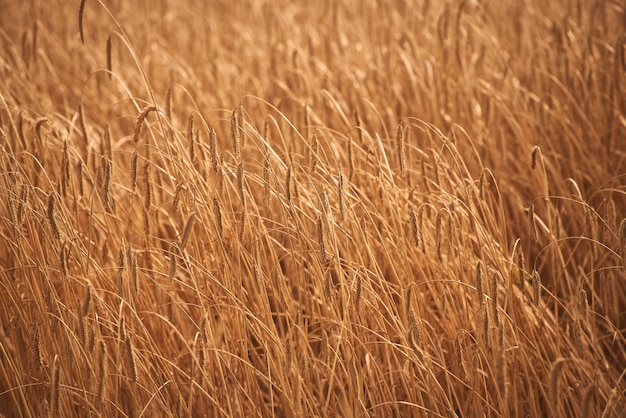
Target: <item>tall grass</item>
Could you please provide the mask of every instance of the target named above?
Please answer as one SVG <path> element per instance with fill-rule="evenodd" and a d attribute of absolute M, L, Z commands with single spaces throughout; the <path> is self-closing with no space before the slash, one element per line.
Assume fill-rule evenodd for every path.
<path fill-rule="evenodd" d="M 126 2 L 113 0 L 51 3 L 32 1 L 6 3 L 0 16 L 0 234 L 0 412 L 8 417 L 61 416 L 565 416 L 570 417 L 619 416 L 626 405 L 626 263 L 626 77 L 624 5 L 616 1 L 501 2 L 297 1 Z"/>

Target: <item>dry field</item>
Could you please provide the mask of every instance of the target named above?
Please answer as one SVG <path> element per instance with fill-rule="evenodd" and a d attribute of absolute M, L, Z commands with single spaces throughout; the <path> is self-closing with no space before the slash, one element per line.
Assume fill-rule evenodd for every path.
<path fill-rule="evenodd" d="M 626 13 L 619 0 L 501 1 L 338 0 L 86 1 L 0 0 L 0 413 L 7 417 L 337 416 L 522 417 L 618 417 L 626 408 Z"/>

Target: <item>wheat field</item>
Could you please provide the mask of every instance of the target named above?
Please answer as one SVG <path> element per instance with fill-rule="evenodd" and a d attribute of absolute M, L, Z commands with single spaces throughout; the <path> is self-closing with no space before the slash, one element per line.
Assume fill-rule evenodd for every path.
<path fill-rule="evenodd" d="M 498 1 L 341 0 L 83 1 L 0 0 L 0 414 L 6 417 L 274 417 L 308 416 L 375 417 L 619 417 L 626 407 L 626 12 L 620 0 Z"/>

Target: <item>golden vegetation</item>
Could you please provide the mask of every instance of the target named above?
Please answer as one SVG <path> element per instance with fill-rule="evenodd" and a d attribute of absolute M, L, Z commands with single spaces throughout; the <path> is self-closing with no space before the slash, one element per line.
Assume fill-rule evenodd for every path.
<path fill-rule="evenodd" d="M 34 0 L 4 4 L 0 17 L 0 234 L 0 412 L 7 416 L 463 416 L 617 416 L 626 407 L 626 270 L 626 108 L 625 9 L 620 1 L 285 1 L 137 1 L 97 0 L 55 3 Z"/>

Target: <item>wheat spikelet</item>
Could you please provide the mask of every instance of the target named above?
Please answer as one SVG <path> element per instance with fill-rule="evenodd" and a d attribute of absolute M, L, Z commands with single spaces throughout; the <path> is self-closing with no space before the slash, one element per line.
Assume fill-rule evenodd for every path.
<path fill-rule="evenodd" d="M 324 269 L 323 286 L 323 293 L 326 298 L 330 301 L 334 300 L 335 292 L 335 288 L 333 280 L 332 273 L 330 267 L 326 266 Z"/>
<path fill-rule="evenodd" d="M 217 144 L 216 133 L 214 127 L 211 127 L 209 134 L 209 144 L 211 159 L 211 164 L 214 172 L 217 173 L 218 171 L 218 163 Z"/>
<path fill-rule="evenodd" d="M 475 283 L 477 295 L 477 299 L 481 307 L 484 303 L 483 291 L 482 284 L 482 277 L 483 265 L 482 261 L 478 261 L 476 266 Z"/>
<path fill-rule="evenodd" d="M 594 212 L 589 206 L 585 206 L 585 214 L 584 223 L 588 232 L 589 238 L 592 240 L 591 245 L 592 251 L 594 258 L 598 258 L 598 245 L 595 244 L 598 240 L 597 229 L 597 219 Z"/>
<path fill-rule="evenodd" d="M 409 214 L 410 216 L 410 223 L 411 231 L 414 243 L 417 248 L 421 248 L 423 252 L 425 252 L 425 248 L 422 237 L 420 229 L 418 223 L 418 217 L 414 209 L 412 207 Z"/>
<path fill-rule="evenodd" d="M 565 362 L 565 358 L 558 358 L 552 365 L 550 376 L 549 395 L 552 411 L 552 415 L 557 416 L 558 414 L 558 405 L 559 401 L 558 396 L 558 382 Z"/>
<path fill-rule="evenodd" d="M 172 91 L 171 87 L 167 89 L 167 90 L 165 98 L 165 109 L 164 109 L 167 120 L 171 122 L 172 120 Z"/>
<path fill-rule="evenodd" d="M 64 278 L 68 276 L 67 268 L 68 254 L 69 250 L 70 249 L 66 250 L 66 242 L 64 241 L 61 246 L 59 253 L 59 258 L 61 274 Z"/>
<path fill-rule="evenodd" d="M 356 277 L 356 288 L 355 305 L 355 309 L 357 317 L 360 317 L 362 301 L 362 275 L 358 272 L 355 273 Z"/>
<path fill-rule="evenodd" d="M 102 405 L 104 398 L 106 386 L 105 384 L 107 372 L 106 351 L 106 345 L 104 340 L 100 340 L 99 343 L 98 370 L 98 376 L 96 388 L 96 405 Z"/>
<path fill-rule="evenodd" d="M 216 221 L 216 227 L 219 238 L 223 238 L 223 221 L 221 205 L 219 201 L 215 195 L 213 198 L 213 206 L 214 214 Z"/>
<path fill-rule="evenodd" d="M 528 216 L 530 228 L 531 236 L 534 242 L 538 242 L 538 236 L 535 221 L 534 209 L 534 205 L 531 203 L 528 210 Z"/>
<path fill-rule="evenodd" d="M 238 109 L 236 108 L 232 110 L 230 120 L 230 128 L 231 140 L 234 152 L 236 159 L 239 159 L 241 152 L 241 142 L 239 126 L 238 115 Z"/>
<path fill-rule="evenodd" d="M 23 149 L 26 149 L 26 143 L 24 131 L 24 122 L 23 111 L 20 111 L 17 122 L 17 129 L 18 137 L 22 146 Z"/>
<path fill-rule="evenodd" d="M 463 382 L 468 382 L 467 372 L 463 360 L 463 352 L 462 347 L 460 343 L 460 337 L 461 336 L 457 335 L 454 340 L 454 351 L 460 378 Z"/>
<path fill-rule="evenodd" d="M 86 351 L 90 354 L 92 354 L 95 347 L 95 331 L 93 325 L 92 320 L 86 317 L 82 317 L 84 343 L 84 347 Z"/>
<path fill-rule="evenodd" d="M 150 166 L 148 161 L 146 161 L 143 167 L 143 174 L 144 194 L 145 192 L 144 199 L 144 207 L 147 211 L 150 209 L 152 196 L 152 191 L 150 179 Z"/>
<path fill-rule="evenodd" d="M 290 305 L 287 300 L 285 293 L 283 281 L 282 274 L 278 269 L 274 269 L 272 274 L 273 286 L 276 291 L 278 298 L 282 305 L 285 310 L 288 310 Z"/>
<path fill-rule="evenodd" d="M 170 267 L 168 277 L 168 281 L 173 279 L 175 277 L 177 266 L 177 258 L 180 253 L 180 249 L 178 245 L 174 242 L 173 241 L 170 245 L 169 255 L 170 259 Z"/>
<path fill-rule="evenodd" d="M 130 160 L 130 183 L 131 191 L 133 191 L 134 192 L 137 186 L 137 169 L 138 155 L 137 150 L 134 150 Z"/>
<path fill-rule="evenodd" d="M 41 372 L 42 366 L 41 342 L 39 327 L 38 323 L 35 323 L 33 331 L 32 341 L 33 353 L 33 362 L 37 371 L 37 372 Z"/>
<path fill-rule="evenodd" d="M 136 143 L 138 142 L 141 129 L 142 125 L 144 121 L 147 117 L 150 112 L 155 111 L 157 110 L 156 106 L 151 105 L 146 107 L 140 112 L 140 113 L 137 118 L 135 124 L 135 128 L 133 137 L 133 141 Z"/>
<path fill-rule="evenodd" d="M 253 245 L 253 260 L 252 271 L 254 280 L 257 285 L 260 289 L 262 285 L 261 279 L 262 275 L 260 264 L 260 248 L 259 237 L 255 235 Z"/>
<path fill-rule="evenodd" d="M 236 108 L 237 122 L 237 128 L 239 133 L 241 145 L 241 149 L 245 147 L 245 139 L 246 141 L 245 132 L 245 126 L 243 114 L 243 106 L 240 102 L 239 104 Z"/>
<path fill-rule="evenodd" d="M 139 290 L 139 278 L 138 271 L 137 258 L 134 250 L 130 244 L 127 253 L 127 261 L 129 268 L 134 289 L 136 294 Z"/>
<path fill-rule="evenodd" d="M 541 156 L 541 150 L 539 146 L 535 146 L 532 148 L 531 155 L 531 168 L 534 169 L 536 168 L 537 158 Z"/>
<path fill-rule="evenodd" d="M 290 371 L 292 366 L 293 360 L 293 355 L 292 340 L 291 342 L 292 336 L 292 332 L 290 329 L 285 336 L 285 370 Z"/>
<path fill-rule="evenodd" d="M 51 386 L 50 401 L 49 418 L 55 418 L 60 417 L 59 403 L 60 399 L 60 372 L 59 357 L 55 354 L 53 361 L 52 376 Z"/>
<path fill-rule="evenodd" d="M 104 179 L 102 189 L 102 198 L 105 209 L 107 212 L 111 212 L 113 208 L 113 202 L 112 198 L 110 194 L 110 182 L 112 174 L 112 163 L 110 159 L 106 158 L 103 162 L 104 166 Z"/>
<path fill-rule="evenodd" d="M 321 193 L 321 197 L 322 213 L 323 214 L 325 219 L 332 221 L 331 214 L 330 202 L 328 194 L 325 188 L 323 188 Z"/>
<path fill-rule="evenodd" d="M 61 196 L 65 197 L 67 193 L 67 186 L 70 179 L 69 162 L 68 149 L 67 144 L 67 140 L 63 140 L 63 146 L 62 157 L 60 169 L 61 173 L 60 184 Z"/>
<path fill-rule="evenodd" d="M 40 143 L 42 142 L 41 129 L 44 123 L 48 122 L 48 119 L 44 117 L 38 118 L 35 124 L 35 130 L 37 138 Z"/>
<path fill-rule="evenodd" d="M 292 168 L 290 164 L 287 169 L 285 180 L 285 189 L 286 199 L 289 207 L 293 204 L 292 203 L 291 182 L 292 178 Z"/>
<path fill-rule="evenodd" d="M 340 171 L 339 173 L 338 180 L 338 201 L 341 221 L 344 222 L 346 218 L 345 207 L 344 181 L 343 175 Z"/>
<path fill-rule="evenodd" d="M 573 338 L 578 355 L 580 359 L 585 360 L 586 357 L 585 354 L 583 342 L 584 334 L 582 327 L 581 321 L 577 318 L 572 329 Z"/>
<path fill-rule="evenodd" d="M 315 132 L 311 137 L 308 152 L 308 164 L 310 168 L 311 173 L 314 174 L 317 166 L 319 146 L 318 138 Z"/>
<path fill-rule="evenodd" d="M 124 282 L 123 277 L 124 271 L 126 267 L 126 252 L 124 243 L 123 241 L 119 251 L 118 260 L 118 294 L 122 300 L 124 297 Z"/>
<path fill-rule="evenodd" d="M 245 206 L 246 202 L 245 179 L 244 163 L 240 162 L 237 167 L 237 171 L 236 175 L 237 181 L 237 185 L 240 199 L 243 205 Z"/>
<path fill-rule="evenodd" d="M 192 229 L 196 219 L 195 213 L 192 213 L 187 220 L 184 227 L 183 232 L 181 236 L 180 243 L 180 251 L 183 252 L 189 238 Z"/>
<path fill-rule="evenodd" d="M 180 200 L 181 193 L 185 190 L 186 190 L 186 186 L 182 183 L 179 183 L 176 188 L 173 201 L 172 204 L 171 211 L 174 215 L 177 211 Z"/>
<path fill-rule="evenodd" d="M 199 342 L 198 347 L 198 363 L 199 373 L 197 381 L 198 386 L 202 386 L 203 382 L 204 373 L 206 362 L 205 345 L 201 338 Z M 197 341 L 197 337 L 196 335 L 196 339 Z"/>
<path fill-rule="evenodd" d="M 416 314 L 412 307 L 410 307 L 408 312 L 409 326 L 409 333 L 408 337 L 410 344 L 411 342 L 412 348 L 416 351 L 422 347 L 422 343 L 420 330 L 418 325 L 417 318 Z"/>
<path fill-rule="evenodd" d="M 494 322 L 497 327 L 500 327 L 500 321 L 498 309 L 498 299 L 497 290 L 498 278 L 499 274 L 496 270 L 493 275 L 490 285 L 490 289 L 492 304 L 492 315 Z"/>
<path fill-rule="evenodd" d="M 76 164 L 77 181 L 78 185 L 78 190 L 79 196 L 83 196 L 84 194 L 83 178 L 82 171 L 82 160 L 78 160 Z"/>
<path fill-rule="evenodd" d="M 328 264 L 328 258 L 325 241 L 324 222 L 322 216 L 320 215 L 317 220 L 316 224 L 318 244 L 320 248 L 321 259 L 324 264 Z"/>
<path fill-rule="evenodd" d="M 81 313 L 82 316 L 86 316 L 89 312 L 91 304 L 91 296 L 92 290 L 91 285 L 88 285 L 86 289 L 85 296 L 85 298 L 82 304 Z"/>
<path fill-rule="evenodd" d="M 28 187 L 23 183 L 20 189 L 20 198 L 17 204 L 16 218 L 15 218 L 18 225 L 21 226 L 24 221 L 24 209 L 28 203 Z"/>
<path fill-rule="evenodd" d="M 79 31 L 81 43 L 85 44 L 84 43 L 84 32 L 83 23 L 84 9 L 86 0 L 81 0 L 79 7 L 78 20 Z"/>
<path fill-rule="evenodd" d="M 523 290 L 525 286 L 525 258 L 523 252 L 519 250 L 517 259 L 518 281 L 519 279 L 520 288 Z"/>
<path fill-rule="evenodd" d="M 359 378 L 359 372 L 357 364 L 356 356 L 352 355 L 351 359 L 347 362 L 349 367 L 348 371 L 353 390 L 355 396 L 357 400 L 360 400 L 362 396 L 361 391 L 362 393 L 362 387 L 361 382 Z"/>
<path fill-rule="evenodd" d="M 537 270 L 533 270 L 532 274 L 533 296 L 533 303 L 538 306 L 541 298 L 541 278 Z"/>
<path fill-rule="evenodd" d="M 134 356 L 134 351 L 131 339 L 130 340 L 130 335 L 127 334 L 124 342 L 125 344 L 125 350 L 127 357 L 129 369 L 130 376 L 129 376 L 132 382 L 137 382 L 137 371 L 136 364 Z"/>
<path fill-rule="evenodd" d="M 51 230 L 54 236 L 59 241 L 61 237 L 59 228 L 55 218 L 55 192 L 50 192 L 47 203 L 47 219 Z"/>
<path fill-rule="evenodd" d="M 85 144 L 89 144 L 89 142 L 86 127 L 86 120 L 82 103 L 80 103 L 78 108 L 79 118 L 79 124 L 83 138 Z"/>
<path fill-rule="evenodd" d="M 436 216 L 436 224 L 435 228 L 436 234 L 436 254 L 439 261 L 442 261 L 442 254 L 441 250 L 442 240 L 442 223 L 443 209 L 439 211 L 438 212 Z"/>
<path fill-rule="evenodd" d="M 622 255 L 622 267 L 625 271 L 626 269 L 626 218 L 623 218 L 619 225 L 619 243 Z"/>
<path fill-rule="evenodd" d="M 195 159 L 195 148 L 194 127 L 194 123 L 193 114 L 190 114 L 189 118 L 188 119 L 187 138 L 189 143 L 189 158 L 192 165 Z"/>
<path fill-rule="evenodd" d="M 408 335 L 408 339 L 414 350 L 417 351 L 419 347 L 422 347 L 422 343 L 420 330 L 418 324 L 417 316 L 412 306 L 411 300 L 412 294 L 412 290 L 416 283 L 411 283 L 408 287 L 406 291 L 405 298 L 405 311 L 407 316 L 407 320 L 409 327 Z"/>
<path fill-rule="evenodd" d="M 590 412 L 591 406 L 596 389 L 596 385 L 592 383 L 586 388 L 585 393 L 583 399 L 581 411 L 581 418 L 587 418 L 590 416 Z"/>
<path fill-rule="evenodd" d="M 271 199 L 271 194 L 270 171 L 270 156 L 269 152 L 266 152 L 264 158 L 263 172 L 264 186 L 264 196 L 266 205 L 269 206 Z"/>
<path fill-rule="evenodd" d="M 106 47 L 106 61 L 109 80 L 113 79 L 112 78 L 112 39 L 110 34 L 107 38 Z"/>
<path fill-rule="evenodd" d="M 403 126 L 401 122 L 397 128 L 396 136 L 398 157 L 400 165 L 401 172 L 401 176 L 404 177 L 406 176 L 406 163 L 405 140 L 405 136 Z"/>
<path fill-rule="evenodd" d="M 579 299 L 579 311 L 583 319 L 586 320 L 588 319 L 589 304 L 588 303 L 587 293 L 583 288 L 580 292 Z"/>
<path fill-rule="evenodd" d="M 488 170 L 489 169 L 483 169 L 480 176 L 479 181 L 479 198 L 482 200 L 486 199 L 485 198 L 485 191 L 488 187 L 488 180 L 486 174 Z"/>

